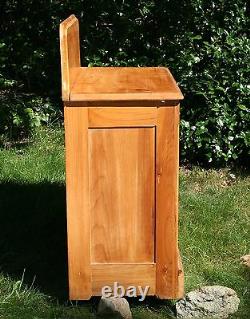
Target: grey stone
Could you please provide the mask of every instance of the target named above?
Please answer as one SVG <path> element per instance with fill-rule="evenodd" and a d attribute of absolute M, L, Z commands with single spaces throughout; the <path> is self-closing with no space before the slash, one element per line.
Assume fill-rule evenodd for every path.
<path fill-rule="evenodd" d="M 232 289 L 226 287 L 220 286 L 204 286 L 197 290 L 189 292 L 185 297 L 177 302 L 176 305 L 177 318 L 181 318 L 185 319 L 192 318 L 228 318 L 229 315 L 235 313 L 238 309 L 239 304 L 240 300 L 237 296 L 236 292 Z"/>
<path fill-rule="evenodd" d="M 241 264 L 249 268 L 250 268 L 250 255 L 247 255 L 243 256 L 240 258 L 241 262 Z"/>
<path fill-rule="evenodd" d="M 99 318 L 120 319 L 132 319 L 132 316 L 129 304 L 127 300 L 125 298 L 111 297 L 108 298 L 102 297 L 99 303 L 98 307 L 97 314 Z"/>

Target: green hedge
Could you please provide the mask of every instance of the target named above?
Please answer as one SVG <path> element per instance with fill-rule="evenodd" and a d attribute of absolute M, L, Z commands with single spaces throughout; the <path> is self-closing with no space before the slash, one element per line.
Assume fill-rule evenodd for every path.
<path fill-rule="evenodd" d="M 60 73 L 58 31 L 58 24 L 72 12 L 79 18 L 81 29 L 82 62 L 86 65 L 145 66 L 159 65 L 168 66 L 177 80 L 185 96 L 181 111 L 181 157 L 183 161 L 208 165 L 222 165 L 247 161 L 249 146 L 249 91 L 248 80 L 249 76 L 248 59 L 250 51 L 250 41 L 247 33 L 249 28 L 247 1 L 239 0 L 188 0 L 179 1 L 163 0 L 158 1 L 112 0 L 64 1 L 16 1 L 2 1 L 0 5 L 1 33 L 0 54 L 2 79 L 13 79 L 22 85 L 21 92 L 32 93 L 47 99 L 49 97 L 53 105 L 59 105 L 60 89 Z M 45 105 L 45 110 L 41 107 L 42 116 L 48 113 Z M 0 134 L 3 127 L 0 121 Z"/>

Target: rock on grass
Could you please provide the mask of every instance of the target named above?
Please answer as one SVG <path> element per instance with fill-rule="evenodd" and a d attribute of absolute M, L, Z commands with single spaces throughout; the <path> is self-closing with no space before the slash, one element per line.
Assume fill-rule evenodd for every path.
<path fill-rule="evenodd" d="M 110 297 L 108 298 L 102 297 L 99 303 L 98 308 L 97 314 L 99 318 L 119 319 L 132 319 L 132 316 L 128 301 L 124 298 Z"/>
<path fill-rule="evenodd" d="M 206 286 L 196 290 L 188 293 L 185 298 L 178 301 L 176 305 L 177 318 L 181 318 L 185 319 L 192 318 L 226 318 L 237 311 L 240 301 L 235 291 L 229 288 L 221 286 Z"/>

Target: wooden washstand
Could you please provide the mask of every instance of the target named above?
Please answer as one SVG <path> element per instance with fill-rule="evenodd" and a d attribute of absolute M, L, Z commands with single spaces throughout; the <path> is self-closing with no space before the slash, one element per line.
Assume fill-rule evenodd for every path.
<path fill-rule="evenodd" d="M 65 123 L 66 157 L 67 220 L 68 238 L 69 296 L 71 300 L 84 300 L 101 295 L 102 287 L 108 285 L 112 287 L 115 281 L 127 288 L 131 285 L 150 286 L 149 295 L 154 295 L 164 299 L 175 299 L 183 296 L 183 273 L 178 248 L 178 205 L 179 103 L 183 96 L 169 70 L 163 67 L 80 67 L 79 26 L 76 16 L 72 15 L 60 24 L 60 39 L 62 82 L 62 97 L 64 105 Z"/>

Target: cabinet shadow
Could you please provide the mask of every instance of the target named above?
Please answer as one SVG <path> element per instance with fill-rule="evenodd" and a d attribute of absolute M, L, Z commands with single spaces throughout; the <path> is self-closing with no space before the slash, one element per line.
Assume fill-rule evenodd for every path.
<path fill-rule="evenodd" d="M 67 270 L 67 248 L 66 225 L 66 211 L 65 188 L 63 184 L 55 184 L 47 182 L 36 184 L 21 184 L 10 182 L 0 184 L 0 271 L 16 279 L 20 279 L 24 272 L 24 283 L 30 285 L 34 279 L 34 285 L 41 291 L 61 299 L 67 299 L 68 295 Z"/>

